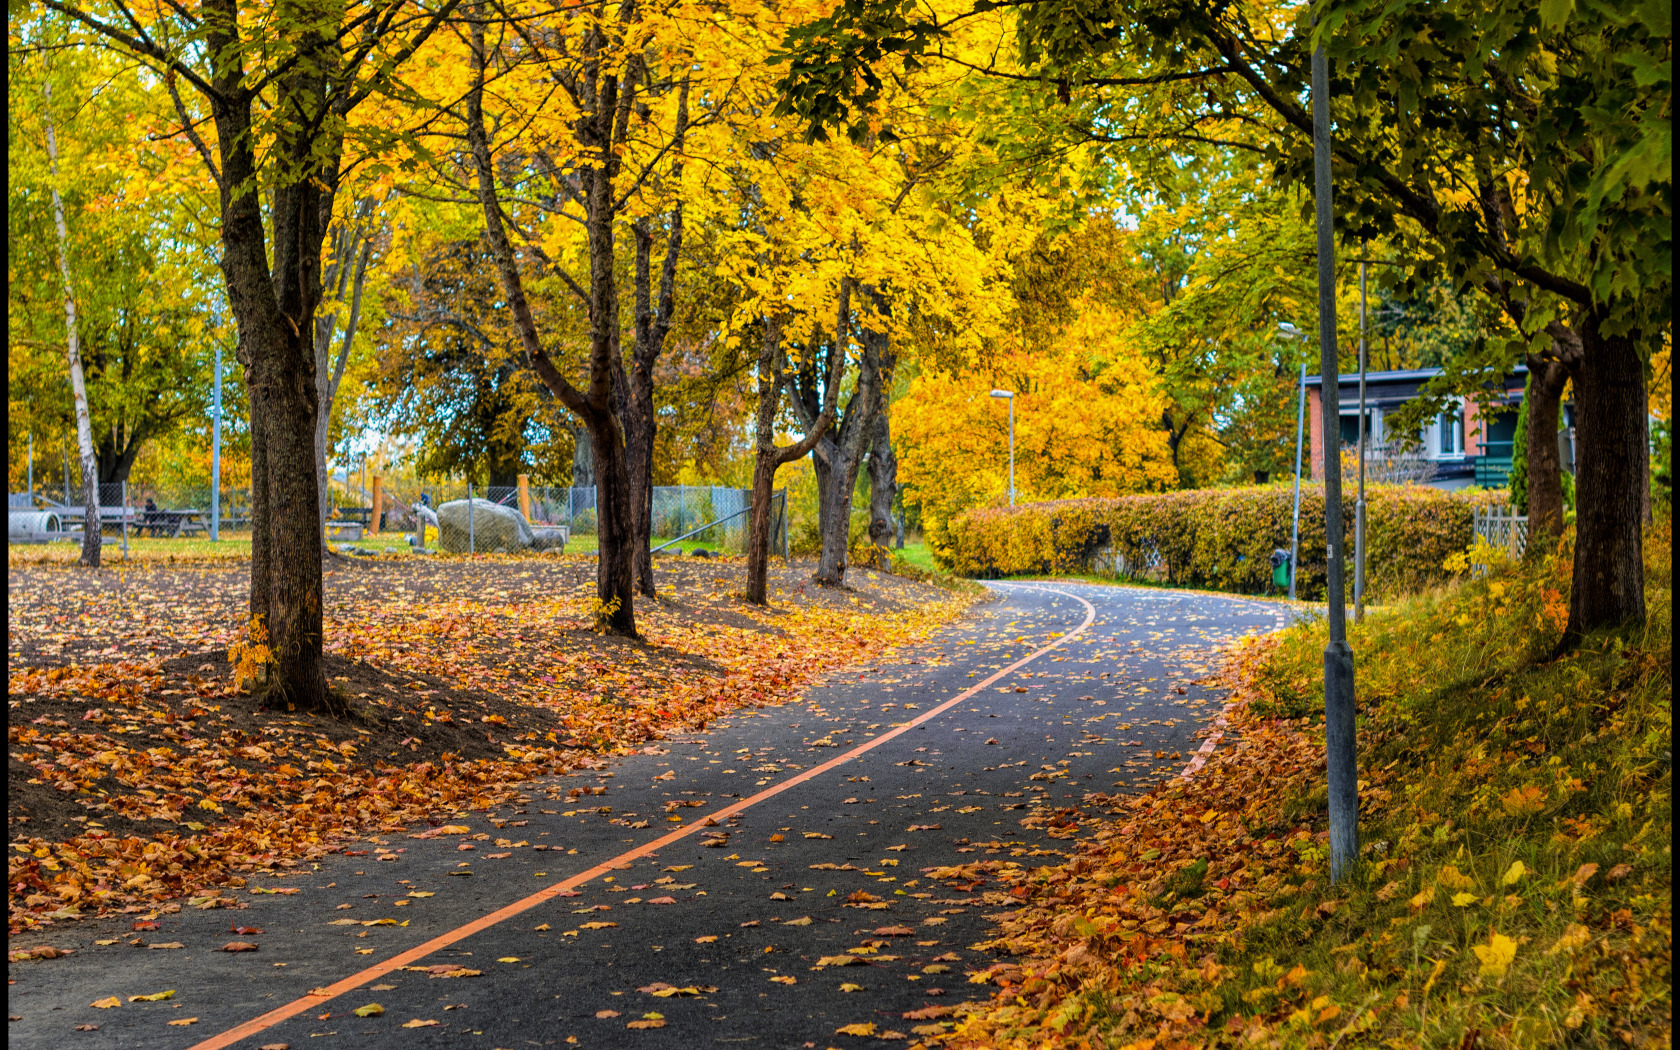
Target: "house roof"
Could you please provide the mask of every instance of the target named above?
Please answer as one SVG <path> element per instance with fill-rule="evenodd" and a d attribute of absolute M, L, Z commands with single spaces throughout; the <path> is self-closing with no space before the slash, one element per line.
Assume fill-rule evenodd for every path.
<path fill-rule="evenodd" d="M 1445 373 L 1440 368 L 1377 371 L 1366 372 L 1367 403 L 1380 407 L 1395 405 L 1415 397 L 1425 383 Z M 1351 395 L 1356 400 L 1359 383 L 1358 372 L 1339 374 L 1338 379 L 1339 400 L 1345 408 Z M 1510 390 L 1526 382 L 1527 369 L 1525 364 L 1518 364 L 1506 377 L 1503 389 Z M 1315 388 L 1322 387 L 1324 378 L 1320 375 L 1306 376 L 1306 386 Z"/>

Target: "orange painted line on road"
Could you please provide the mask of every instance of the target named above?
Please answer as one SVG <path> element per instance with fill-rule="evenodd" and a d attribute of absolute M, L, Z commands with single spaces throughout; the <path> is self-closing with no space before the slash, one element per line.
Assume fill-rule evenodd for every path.
<path fill-rule="evenodd" d="M 661 849 L 709 825 L 697 823 L 676 830 L 594 866 L 325 987 L 193 1045 L 189 1050 L 219 1050 L 311 1009 L 550 900 L 564 892 L 629 865 L 635 859 Z M 1050 588 L 1031 587 L 1071 598 L 1086 607 L 1085 620 L 1077 627 L 907 723 L 845 753 L 709 815 L 713 819 L 729 817 L 837 767 L 893 739 L 953 707 L 999 679 L 1078 636 L 1094 622 L 1096 611 L 1093 605 L 1075 594 Z"/>

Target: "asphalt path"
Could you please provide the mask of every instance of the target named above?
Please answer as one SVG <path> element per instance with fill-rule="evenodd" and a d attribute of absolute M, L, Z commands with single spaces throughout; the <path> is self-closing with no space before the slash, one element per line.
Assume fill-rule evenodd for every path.
<path fill-rule="evenodd" d="M 1138 791 L 1182 772 L 1222 708 L 1222 696 L 1203 684 L 1216 644 L 1282 624 L 1282 607 L 1215 595 L 1057 583 L 992 585 L 993 597 L 919 649 L 833 675 L 794 704 L 737 714 L 703 734 L 667 740 L 599 768 L 533 783 L 518 807 L 458 814 L 441 827 L 372 836 L 319 863 L 262 873 L 228 895 L 238 906 L 93 920 L 55 929 L 46 940 L 75 954 L 9 966 L 9 1040 L 20 1047 L 374 1047 L 820 1047 L 862 1044 L 836 1030 L 861 1021 L 913 1036 L 904 1013 L 986 995 L 965 976 L 994 960 L 969 947 L 996 929 L 985 918 L 1010 902 L 982 881 L 963 890 L 927 880 L 921 869 L 993 858 L 1034 865 L 1060 862 L 1081 821 L 1102 817 L 1107 795 Z M 255 951 L 219 951 L 231 940 L 257 944 Z M 822 960 L 848 955 L 866 961 L 840 967 Z M 161 1002 L 128 999 L 171 990 Z M 115 995 L 120 1007 L 90 1006 Z"/>

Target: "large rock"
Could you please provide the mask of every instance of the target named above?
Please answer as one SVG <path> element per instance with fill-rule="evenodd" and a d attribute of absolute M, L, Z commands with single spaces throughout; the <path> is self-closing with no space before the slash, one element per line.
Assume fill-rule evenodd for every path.
<path fill-rule="evenodd" d="M 471 501 L 472 549 L 479 553 L 515 553 L 521 551 L 559 549 L 564 547 L 566 530 L 549 528 L 534 530 L 517 509 L 476 498 Z M 452 553 L 466 553 L 469 549 L 469 500 L 457 500 L 442 504 L 437 510 L 440 550 Z"/>

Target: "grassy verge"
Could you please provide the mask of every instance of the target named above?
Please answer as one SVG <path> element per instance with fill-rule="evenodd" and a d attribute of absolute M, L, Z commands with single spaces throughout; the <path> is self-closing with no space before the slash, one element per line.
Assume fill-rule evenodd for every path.
<path fill-rule="evenodd" d="M 1352 875 L 1333 885 L 1327 875 L 1320 690 L 1323 623 L 1308 622 L 1240 651 L 1232 661 L 1235 735 L 1193 779 L 1118 801 L 1120 819 L 1085 821 L 1081 853 L 1065 866 L 1034 869 L 969 864 L 952 877 L 997 879 L 1024 903 L 989 947 L 1017 957 L 973 976 L 1002 986 L 995 1000 L 956 1027 L 960 1045 L 1040 1045 L 1056 1039 L 1106 1046 L 1668 1046 L 1672 1032 L 1671 523 L 1651 529 L 1647 558 L 1648 624 L 1550 658 L 1567 611 L 1568 553 L 1403 601 L 1353 631 L 1360 690 L 1361 856 Z"/>

